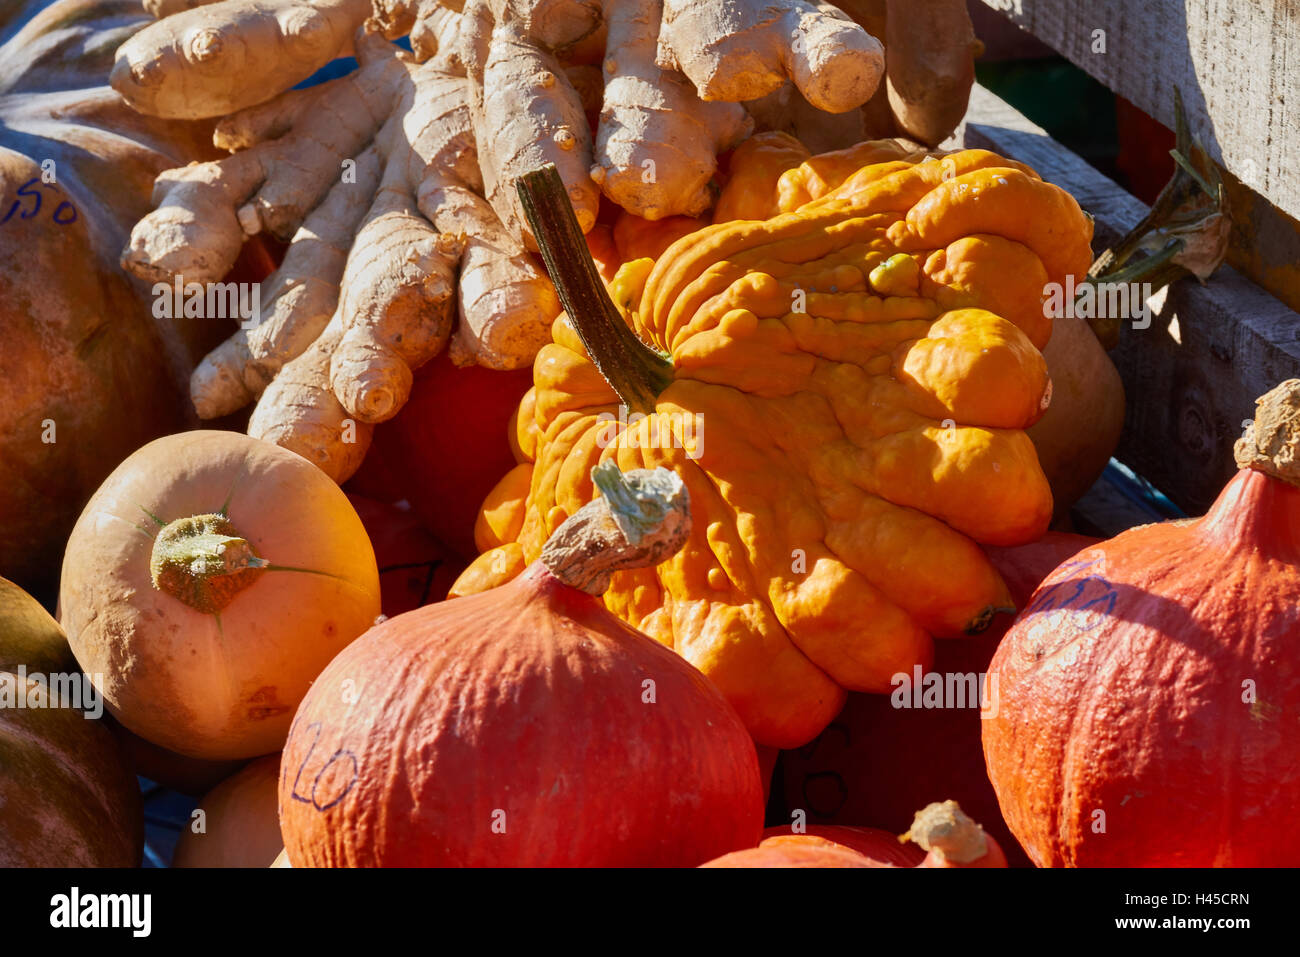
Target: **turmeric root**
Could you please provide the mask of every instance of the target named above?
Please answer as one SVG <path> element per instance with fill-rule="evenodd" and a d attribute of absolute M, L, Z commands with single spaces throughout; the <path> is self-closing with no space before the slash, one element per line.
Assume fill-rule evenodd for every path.
<path fill-rule="evenodd" d="M 704 103 L 684 76 L 657 66 L 655 56 L 661 6 L 660 0 L 606 0 L 605 9 L 608 30 L 604 106 L 598 130 L 595 159 L 590 173 L 610 199 L 642 218 L 653 220 L 672 215 L 698 216 L 712 206 L 717 194 L 710 188 L 718 154 L 744 139 L 754 127 L 745 109 L 734 103 Z"/>
<path fill-rule="evenodd" d="M 221 278 L 233 265 L 245 238 L 265 228 L 279 239 L 290 240 L 307 214 L 348 169 L 347 163 L 361 152 L 375 133 L 376 119 L 386 116 L 406 69 L 392 45 L 379 40 L 357 50 L 362 66 L 352 74 L 326 86 L 311 98 L 290 94 L 294 105 L 311 104 L 297 115 L 292 135 L 260 142 L 227 158 L 163 172 L 156 180 L 153 199 L 156 209 L 136 225 L 121 263 L 130 271 L 152 281 L 168 281 L 180 274 L 186 281 L 207 282 Z M 261 122 L 249 122 L 254 132 L 242 131 L 231 138 L 255 138 L 256 133 L 274 132 Z M 259 120 L 275 112 L 267 107 L 258 111 Z"/>
<path fill-rule="evenodd" d="M 555 55 L 526 31 L 527 17 L 518 16 L 508 0 L 468 0 L 462 16 L 461 56 L 470 79 L 471 110 L 477 142 L 493 145 L 479 156 L 487 198 L 512 234 L 532 242 L 514 185 L 529 170 L 550 163 L 555 164 L 568 190 L 579 224 L 585 233 L 595 222 L 600 193 L 590 176 L 592 141 L 580 98 Z"/>
<path fill-rule="evenodd" d="M 165 2 L 154 5 L 160 13 L 176 10 L 132 36 L 117 50 L 109 84 L 138 112 L 170 118 L 192 119 L 222 116 L 269 99 L 305 79 L 334 58 L 349 53 L 352 34 L 370 13 L 370 0 L 223 0 L 177 10 L 183 3 Z"/>
<path fill-rule="evenodd" d="M 360 467 L 372 440 L 374 426 L 351 419 L 328 385 L 331 358 L 343 335 L 342 319 L 336 314 L 329 322 L 320 337 L 302 354 L 286 364 L 268 388 L 249 419 L 248 435 L 291 450 L 313 462 L 335 481 L 342 483 Z"/>

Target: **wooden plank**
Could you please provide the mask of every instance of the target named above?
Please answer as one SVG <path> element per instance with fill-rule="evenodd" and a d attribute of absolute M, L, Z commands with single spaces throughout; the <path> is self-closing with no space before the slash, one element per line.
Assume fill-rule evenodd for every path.
<path fill-rule="evenodd" d="M 1147 329 L 1124 328 L 1118 348 L 1111 354 L 1125 382 L 1127 423 L 1117 456 L 1191 514 L 1202 513 L 1235 470 L 1231 447 L 1254 410 L 1254 399 L 1284 379 L 1300 376 L 1300 315 L 1226 265 L 1203 286 L 1186 279 L 1152 298 L 1152 321 Z M 949 144 L 990 149 L 1033 166 L 1046 179 L 1070 191 L 1096 220 L 1095 252 L 1138 222 L 1147 208 L 988 90 L 975 86 L 966 120 Z"/>
<path fill-rule="evenodd" d="M 1300 112 L 1300 3 L 1287 0 L 982 0 L 1168 127 L 1174 127 L 1174 86 L 1181 90 L 1192 130 L 1213 156 L 1246 185 L 1292 216 L 1300 217 Z"/>

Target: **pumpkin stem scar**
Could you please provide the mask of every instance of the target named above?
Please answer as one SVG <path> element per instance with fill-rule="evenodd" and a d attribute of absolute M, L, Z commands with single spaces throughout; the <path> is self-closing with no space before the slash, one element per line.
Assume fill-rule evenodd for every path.
<path fill-rule="evenodd" d="M 1241 438 L 1235 443 L 1234 455 L 1237 467 L 1254 469 L 1295 487 L 1300 487 L 1300 379 L 1287 379 L 1256 401 L 1256 415 Z"/>
<path fill-rule="evenodd" d="M 623 320 L 598 274 L 565 187 L 553 163 L 525 174 L 517 183 L 517 193 L 558 296 L 594 364 L 630 411 L 653 414 L 657 397 L 672 381 L 672 362 L 643 342 Z"/>
<path fill-rule="evenodd" d="M 151 578 L 155 587 L 201 612 L 215 615 L 270 568 L 270 564 L 255 554 L 250 543 L 240 535 L 224 515 L 208 514 L 178 519 L 166 525 L 155 539 L 150 562 Z"/>

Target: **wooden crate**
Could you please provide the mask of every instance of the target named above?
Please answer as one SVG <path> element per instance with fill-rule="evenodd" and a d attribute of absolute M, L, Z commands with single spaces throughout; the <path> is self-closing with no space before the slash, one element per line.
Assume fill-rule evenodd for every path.
<path fill-rule="evenodd" d="M 1253 414 L 1255 398 L 1286 378 L 1300 377 L 1300 315 L 1231 267 L 1224 266 L 1204 285 L 1186 279 L 1153 297 L 1151 325 L 1146 329 L 1125 328 L 1112 356 L 1125 382 L 1127 422 L 1117 457 L 1151 482 L 1191 515 L 1203 512 L 1235 471 L 1231 446 Z M 1198 90 L 1188 109 L 1204 111 L 1192 126 L 1206 136 L 1205 114 L 1215 120 L 1233 90 L 1233 124 L 1218 119 L 1204 142 L 1218 158 L 1253 163 L 1265 172 L 1259 181 L 1279 208 L 1300 210 L 1300 112 L 1300 90 L 1273 114 L 1242 103 L 1240 62 L 1268 56 L 1271 49 L 1254 18 L 1271 9 L 1279 28 L 1277 62 L 1264 70 L 1295 84 L 1300 75 L 1300 3 L 1224 4 L 1205 2 L 1195 25 L 1178 22 L 1170 8 L 1184 3 L 1047 0 L 985 0 L 1153 115 L 1172 124 L 1173 78 L 1183 77 L 1179 88 Z M 986 89 L 975 87 L 965 122 L 953 137 L 953 145 L 991 149 L 1031 165 L 1046 179 L 1068 189 L 1096 220 L 1095 252 L 1101 250 L 1140 219 L 1146 207 Z M 1189 42 L 1196 52 L 1189 62 L 1194 71 L 1211 53 L 1224 59 L 1191 88 L 1170 45 Z M 1214 44 L 1209 24 L 1229 6 L 1237 13 L 1222 22 L 1239 24 L 1241 32 Z M 1106 30 L 1108 52 L 1095 60 L 1085 44 L 1093 29 Z M 1259 141 L 1237 149 L 1250 129 Z M 1271 146 L 1260 130 L 1275 131 Z M 1284 95 L 1271 87 L 1266 97 Z M 1242 44 L 1255 44 L 1249 55 Z"/>

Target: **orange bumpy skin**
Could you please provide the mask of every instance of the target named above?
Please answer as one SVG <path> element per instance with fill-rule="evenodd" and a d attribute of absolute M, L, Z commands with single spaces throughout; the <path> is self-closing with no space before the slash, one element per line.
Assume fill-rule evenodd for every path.
<path fill-rule="evenodd" d="M 788 748 L 808 742 L 839 712 L 846 690 L 889 692 L 893 675 L 930 662 L 933 636 L 956 637 L 981 629 L 995 609 L 1013 606 L 1006 587 L 976 543 L 1008 545 L 1032 541 L 1044 533 L 1053 509 L 1050 492 L 1025 429 L 1040 416 L 1051 390 L 1040 349 L 1052 332 L 1042 306 L 1043 283 L 1085 274 L 1090 262 L 1091 222 L 1070 196 L 1021 165 L 980 149 L 932 157 L 892 144 L 856 152 L 871 165 L 820 162 L 787 171 L 781 182 L 817 196 L 769 219 L 716 223 L 675 241 L 656 262 L 628 263 L 612 286 L 637 335 L 672 358 L 673 376 L 650 417 L 620 425 L 617 397 L 588 357 L 567 316 L 561 315 L 534 365 L 535 387 L 522 405 L 516 444 L 535 464 L 516 469 L 490 501 L 492 541 L 518 535 L 484 553 L 462 580 L 462 591 L 496 585 L 536 558 L 549 534 L 595 494 L 588 474 L 598 461 L 614 458 L 622 469 L 669 467 L 684 477 L 696 519 L 688 546 L 658 568 L 616 573 L 604 599 L 611 611 L 681 654 L 718 684 L 761 744 Z M 773 213 L 789 187 L 771 198 Z"/>

